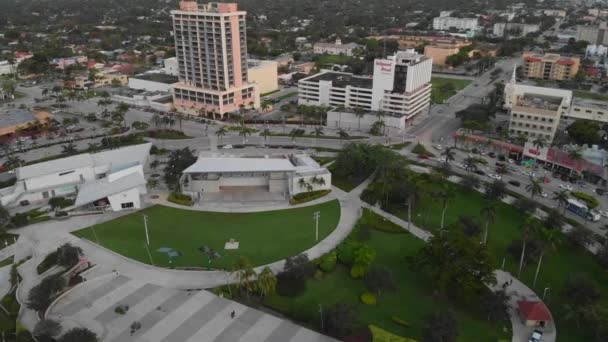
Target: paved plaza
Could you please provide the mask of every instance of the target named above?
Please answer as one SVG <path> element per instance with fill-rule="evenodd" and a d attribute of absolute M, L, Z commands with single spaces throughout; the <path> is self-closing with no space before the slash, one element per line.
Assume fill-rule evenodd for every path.
<path fill-rule="evenodd" d="M 336 341 L 331 338 L 294 324 L 287 320 L 281 319 L 235 302 L 217 296 L 205 290 L 181 290 L 166 288 L 116 273 L 110 276 L 84 283 L 71 291 L 51 308 L 49 318 L 63 321 L 73 325 L 85 326 L 95 330 L 101 341 L 116 342 L 130 341 L 145 342 L 159 341 L 166 342 L 186 341 L 243 342 L 267 341 L 272 342 L 295 342 Z M 125 314 L 121 314 L 114 311 L 118 306 L 129 307 Z M 133 323 L 140 325 L 139 329 L 132 329 Z"/>

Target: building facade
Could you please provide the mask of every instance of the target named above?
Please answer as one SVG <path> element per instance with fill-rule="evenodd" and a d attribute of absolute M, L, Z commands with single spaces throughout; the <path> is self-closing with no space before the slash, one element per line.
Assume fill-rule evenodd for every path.
<path fill-rule="evenodd" d="M 472 43 L 469 41 L 464 41 L 457 40 L 447 43 L 431 44 L 424 46 L 424 55 L 427 57 L 432 59 L 434 65 L 445 65 L 446 63 L 447 57 L 458 53 L 462 47 L 470 45 Z"/>
<path fill-rule="evenodd" d="M 545 16 L 551 16 L 559 18 L 565 18 L 566 16 L 566 11 L 561 9 L 546 9 L 542 11 Z"/>
<path fill-rule="evenodd" d="M 591 44 L 600 45 L 608 45 L 608 36 L 607 29 L 608 31 L 608 26 L 604 21 L 597 26 L 579 25 L 578 24 L 576 34 L 576 41 L 586 41 Z"/>
<path fill-rule="evenodd" d="M 565 119 L 570 120 L 574 120 L 578 119 L 589 120 L 598 122 L 603 123 L 608 123 L 608 103 L 604 101 L 591 100 L 591 99 L 574 98 L 571 105 L 568 113 L 564 117 Z"/>
<path fill-rule="evenodd" d="M 465 31 L 469 30 L 474 31 L 478 29 L 478 18 L 467 18 L 443 17 L 440 16 L 433 19 L 433 29 L 440 31 L 451 30 L 449 29 L 454 28 L 460 31 Z"/>
<path fill-rule="evenodd" d="M 561 56 L 560 54 L 548 53 L 543 55 L 532 53 L 524 53 L 523 55 L 524 67 L 523 65 L 524 75 L 529 78 L 561 81 L 574 79 L 579 70 L 580 64 L 580 58 L 576 57 Z"/>
<path fill-rule="evenodd" d="M 586 47 L 585 59 L 586 58 L 598 58 L 607 57 L 608 55 L 608 47 L 603 45 L 599 45 L 591 44 Z"/>
<path fill-rule="evenodd" d="M 236 3 L 217 3 L 199 4 L 195 1 L 181 1 L 179 10 L 171 11 L 173 23 L 179 82 L 175 85 L 173 93 L 175 107 L 179 112 L 195 115 L 202 113 L 219 114 L 221 118 L 225 113 L 238 110 L 242 106 L 259 108 L 259 92 L 256 86 L 248 81 L 245 11 L 239 11 Z"/>
<path fill-rule="evenodd" d="M 353 75 L 349 73 L 333 72 L 327 71 L 302 79 L 298 82 L 299 92 L 299 103 L 309 105 L 341 107 L 353 109 L 360 108 L 366 111 L 381 111 L 387 115 L 398 118 L 398 128 L 403 129 L 416 115 L 427 112 L 430 103 L 432 60 L 411 50 L 400 51 L 386 59 L 375 59 L 374 64 L 374 72 L 372 78 Z M 342 114 L 332 111 L 328 116 L 328 126 L 334 127 Z"/>
<path fill-rule="evenodd" d="M 271 60 L 260 60 L 248 59 L 248 78 L 250 82 L 257 84 L 260 95 L 261 94 L 267 93 L 278 89 L 278 63 Z"/>
<path fill-rule="evenodd" d="M 348 56 L 353 56 L 355 50 L 361 47 L 357 43 L 352 43 L 342 44 L 341 39 L 337 37 L 335 43 L 330 43 L 320 42 L 313 44 L 313 50 L 315 54 L 343 55 Z"/>
<path fill-rule="evenodd" d="M 160 73 L 154 73 L 150 72 L 150 73 L 141 74 L 130 77 L 128 83 L 128 87 L 132 89 L 143 90 L 151 92 L 164 92 L 168 93 L 172 91 L 173 86 L 178 80 L 176 76 Z"/>
<path fill-rule="evenodd" d="M 568 90 L 558 89 L 516 84 L 514 69 L 511 81 L 505 85 L 505 108 L 509 110 L 510 117 L 509 124 L 509 132 L 513 135 L 517 135 L 522 134 L 532 139 L 543 138 L 548 142 L 552 141 L 557 130 L 560 119 L 562 115 L 567 115 L 572 99 L 572 91 Z"/>
<path fill-rule="evenodd" d="M 526 36 L 527 34 L 536 32 L 540 31 L 539 25 L 533 24 L 509 23 L 500 22 L 502 23 L 495 23 L 493 27 L 493 34 L 497 36 L 503 36 L 507 33 L 514 36 Z"/>

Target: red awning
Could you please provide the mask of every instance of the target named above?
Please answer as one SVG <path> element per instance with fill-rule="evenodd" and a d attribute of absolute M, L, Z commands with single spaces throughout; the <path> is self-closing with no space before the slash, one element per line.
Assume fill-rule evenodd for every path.
<path fill-rule="evenodd" d="M 519 309 L 522 314 L 526 320 L 537 321 L 551 321 L 551 315 L 548 309 L 544 303 L 539 301 L 519 301 L 518 303 Z"/>

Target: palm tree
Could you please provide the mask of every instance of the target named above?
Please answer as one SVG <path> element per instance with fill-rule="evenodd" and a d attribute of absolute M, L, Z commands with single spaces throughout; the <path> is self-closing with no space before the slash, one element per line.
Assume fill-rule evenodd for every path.
<path fill-rule="evenodd" d="M 539 222 L 534 216 L 529 216 L 521 227 L 522 239 L 522 247 L 519 265 L 518 274 L 518 278 L 520 278 L 523 266 L 526 249 L 527 242 L 529 237 L 537 231 L 539 230 Z"/>
<path fill-rule="evenodd" d="M 295 128 L 290 131 L 289 135 L 291 138 L 293 143 L 295 144 L 296 140 L 297 137 L 303 134 L 302 130 L 300 129 Z"/>
<path fill-rule="evenodd" d="M 243 137 L 243 145 L 244 143 L 245 145 L 247 136 L 252 134 L 254 131 L 254 129 L 246 127 L 247 126 L 242 126 L 239 131 L 239 135 Z"/>
<path fill-rule="evenodd" d="M 277 280 L 272 272 L 269 267 L 265 267 L 259 275 L 257 280 L 258 284 L 257 286 L 260 291 L 260 299 L 269 294 L 273 293 L 276 289 Z"/>
<path fill-rule="evenodd" d="M 22 166 L 24 163 L 24 161 L 17 156 L 13 154 L 12 154 L 7 157 L 7 161 L 5 162 L 5 166 L 9 168 L 14 168 Z"/>
<path fill-rule="evenodd" d="M 354 110 L 354 113 L 358 120 L 358 130 L 361 131 L 361 120 L 365 115 L 365 109 L 364 109 L 361 107 L 357 106 Z"/>
<path fill-rule="evenodd" d="M 580 162 L 583 158 L 581 151 L 577 149 L 574 149 L 569 152 L 569 157 L 574 163 L 575 161 L 577 165 L 576 166 L 577 172 L 581 165 Z M 574 170 L 573 168 L 570 173 L 571 176 Z"/>
<path fill-rule="evenodd" d="M 315 144 L 316 144 L 319 138 L 319 137 L 324 135 L 323 127 L 321 126 L 316 126 L 314 130 L 315 140 Z"/>
<path fill-rule="evenodd" d="M 265 101 L 263 102 L 262 103 L 260 108 L 262 112 L 264 112 L 271 106 Z"/>
<path fill-rule="evenodd" d="M 568 192 L 567 190 L 562 190 L 558 192 L 554 192 L 554 196 L 555 195 L 552 199 L 558 202 L 558 207 L 563 206 L 563 214 L 565 214 L 566 207 L 569 199 Z"/>
<path fill-rule="evenodd" d="M 485 216 L 486 220 L 483 239 L 483 244 L 487 246 L 487 241 L 488 237 L 489 227 L 491 223 L 494 223 L 496 216 L 496 207 L 497 203 L 493 201 L 487 201 L 481 210 L 481 215 Z"/>
<path fill-rule="evenodd" d="M 536 151 L 538 151 L 545 147 L 546 143 L 544 139 L 545 138 L 540 137 L 532 141 L 533 146 L 538 150 Z M 535 158 L 538 163 L 538 153 Z"/>
<path fill-rule="evenodd" d="M 537 266 L 533 282 L 533 288 L 535 287 L 539 273 L 544 254 L 550 249 L 555 251 L 559 239 L 558 234 L 555 234 L 556 229 L 540 228 L 538 232 L 538 239 L 542 244 Z"/>
<path fill-rule="evenodd" d="M 215 133 L 215 134 L 218 138 L 220 142 L 221 145 L 223 138 L 227 133 L 227 129 L 223 126 L 221 126 Z"/>
<path fill-rule="evenodd" d="M 66 145 L 63 145 L 62 148 L 62 154 L 72 155 L 73 154 L 77 153 L 78 151 L 75 146 L 72 142 L 70 142 Z"/>
<path fill-rule="evenodd" d="M 304 178 L 300 178 L 298 182 L 299 187 L 303 189 L 306 188 L 308 183 L 306 182 Z"/>
<path fill-rule="evenodd" d="M 516 139 L 520 146 L 521 144 L 523 147 L 528 140 L 528 138 L 525 134 L 521 133 L 516 137 Z"/>
<path fill-rule="evenodd" d="M 349 137 L 349 135 L 344 129 L 340 128 L 339 127 L 338 134 L 339 136 L 341 141 L 343 142 L 343 140 Z"/>
<path fill-rule="evenodd" d="M 530 182 L 526 187 L 526 191 L 530 193 L 532 201 L 536 195 L 539 195 L 543 193 L 542 188 L 541 183 L 542 185 L 542 179 L 534 179 L 531 175 L 530 178 Z"/>
<path fill-rule="evenodd" d="M 445 155 L 445 165 L 449 165 L 450 161 L 456 160 L 455 159 L 455 152 L 454 152 L 452 147 L 446 147 L 444 151 L 441 153 L 444 157 Z"/>
<path fill-rule="evenodd" d="M 263 130 L 260 134 L 264 138 L 264 142 L 266 145 L 267 139 L 267 138 L 271 136 L 272 135 L 271 131 L 267 128 Z"/>
<path fill-rule="evenodd" d="M 465 166 L 467 172 L 469 172 L 477 170 L 477 166 L 478 160 L 474 157 L 468 156 L 470 157 L 465 158 L 464 162 Z"/>
<path fill-rule="evenodd" d="M 411 173 L 406 176 L 406 195 L 408 210 L 408 225 L 407 229 L 410 230 L 412 219 L 412 208 L 416 199 L 418 198 L 421 188 L 422 184 L 422 180 L 417 174 Z"/>
<path fill-rule="evenodd" d="M 440 200 L 442 204 L 441 222 L 440 227 L 440 236 L 444 235 L 443 234 L 445 214 L 447 210 L 447 207 L 450 201 L 454 199 L 456 195 L 456 191 L 449 183 L 445 183 L 441 186 L 440 190 L 435 193 L 436 198 Z"/>
<path fill-rule="evenodd" d="M 376 116 L 378 120 L 379 121 L 384 122 L 383 118 L 385 115 L 386 114 L 382 111 L 380 110 L 376 112 Z M 382 134 L 385 135 L 385 131 L 386 125 L 382 124 L 383 130 Z"/>

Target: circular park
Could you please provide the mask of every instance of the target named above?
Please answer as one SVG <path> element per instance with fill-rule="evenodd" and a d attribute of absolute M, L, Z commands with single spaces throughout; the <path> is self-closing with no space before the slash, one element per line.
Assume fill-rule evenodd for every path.
<path fill-rule="evenodd" d="M 131 259 L 161 267 L 204 269 L 231 269 L 242 256 L 253 266 L 265 265 L 303 252 L 317 244 L 334 231 L 340 219 L 340 205 L 336 199 L 325 203 L 293 209 L 246 213 L 225 213 L 187 210 L 158 205 L 97 225 L 72 232 L 77 236 L 90 241 Z M 320 213 L 318 221 L 318 239 L 315 215 L 316 211 Z"/>

